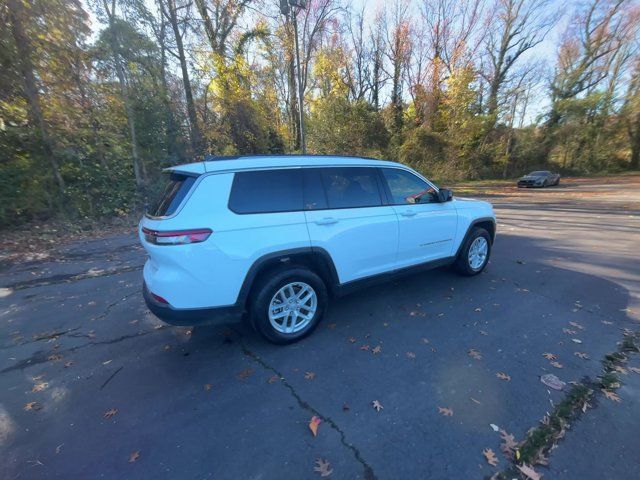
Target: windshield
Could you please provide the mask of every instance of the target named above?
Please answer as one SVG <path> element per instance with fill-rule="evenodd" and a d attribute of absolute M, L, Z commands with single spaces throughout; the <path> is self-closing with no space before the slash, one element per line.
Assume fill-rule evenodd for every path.
<path fill-rule="evenodd" d="M 193 185 L 197 177 L 171 172 L 168 177 L 168 182 L 162 193 L 156 201 L 152 203 L 147 212 L 148 215 L 156 217 L 169 216 L 174 213 Z"/>
<path fill-rule="evenodd" d="M 549 172 L 547 171 L 534 171 L 527 175 L 532 176 L 545 176 L 549 174 Z"/>

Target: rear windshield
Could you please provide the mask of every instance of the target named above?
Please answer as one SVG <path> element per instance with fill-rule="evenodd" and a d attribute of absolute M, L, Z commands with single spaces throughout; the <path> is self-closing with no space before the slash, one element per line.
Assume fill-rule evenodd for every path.
<path fill-rule="evenodd" d="M 173 215 L 193 185 L 197 177 L 172 172 L 169 175 L 169 181 L 164 190 L 156 202 L 152 203 L 147 212 L 149 215 L 157 217 L 168 216 Z"/>

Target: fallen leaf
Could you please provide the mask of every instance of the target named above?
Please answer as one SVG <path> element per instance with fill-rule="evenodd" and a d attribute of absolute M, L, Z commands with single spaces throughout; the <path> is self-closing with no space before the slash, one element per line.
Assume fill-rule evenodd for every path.
<path fill-rule="evenodd" d="M 55 451 L 56 454 L 59 454 L 62 450 L 62 448 L 64 444 L 59 444 L 61 445 L 56 446 Z"/>
<path fill-rule="evenodd" d="M 474 309 L 474 312 L 480 312 L 483 310 L 479 307 L 478 307 Z"/>
<path fill-rule="evenodd" d="M 640 368 L 636 367 L 629 367 L 629 370 L 637 374 L 640 374 Z"/>
<path fill-rule="evenodd" d="M 353 344 L 354 343 L 357 341 L 356 338 L 352 337 L 350 337 L 349 336 L 348 341 Z"/>
<path fill-rule="evenodd" d="M 411 359 L 415 359 L 416 358 L 416 354 L 413 352 L 406 352 L 406 354 L 407 358 Z"/>
<path fill-rule="evenodd" d="M 562 331 L 566 334 L 573 335 L 577 334 L 577 331 L 565 328 L 563 328 Z"/>
<path fill-rule="evenodd" d="M 140 451 L 135 451 L 131 453 L 128 463 L 134 463 L 140 456 Z"/>
<path fill-rule="evenodd" d="M 322 477 L 327 477 L 331 475 L 333 471 L 333 470 L 330 465 L 330 463 L 326 460 L 318 458 L 317 460 L 316 458 L 316 466 L 314 467 L 314 471 L 320 475 Z"/>
<path fill-rule="evenodd" d="M 628 374 L 628 370 L 622 366 L 616 365 L 615 367 L 614 365 L 614 370 L 619 373 L 626 375 Z"/>
<path fill-rule="evenodd" d="M 171 350 L 171 345 L 167 344 L 164 345 L 164 350 L 167 351 Z"/>
<path fill-rule="evenodd" d="M 360 346 L 360 350 L 364 350 L 368 351 L 370 348 L 368 344 L 367 344 Z"/>
<path fill-rule="evenodd" d="M 240 380 L 246 379 L 249 376 L 253 373 L 253 370 L 251 369 L 245 369 L 237 374 L 236 377 Z"/>
<path fill-rule="evenodd" d="M 488 463 L 492 466 L 496 466 L 499 462 L 494 453 L 491 449 L 484 449 L 482 453 L 485 458 L 486 458 L 487 462 Z"/>
<path fill-rule="evenodd" d="M 27 411 L 36 411 L 41 409 L 42 408 L 41 405 L 36 402 L 29 402 L 24 405 L 24 410 Z"/>
<path fill-rule="evenodd" d="M 580 324 L 578 322 L 570 321 L 569 324 L 574 327 L 580 330 L 584 330 L 584 327 Z"/>
<path fill-rule="evenodd" d="M 58 354 L 53 354 L 49 356 L 48 356 L 47 360 L 50 361 L 59 361 L 63 359 L 62 355 Z"/>
<path fill-rule="evenodd" d="M 314 437 L 317 436 L 317 431 L 319 426 L 321 422 L 320 418 L 316 416 L 312 416 L 312 417 L 308 425 Z"/>
<path fill-rule="evenodd" d="M 468 355 L 473 358 L 477 360 L 481 360 L 482 359 L 482 355 L 481 354 L 478 350 L 474 349 L 469 349 L 468 351 Z"/>
<path fill-rule="evenodd" d="M 552 374 L 545 374 L 540 377 L 541 382 L 547 386 L 553 389 L 558 390 L 562 390 L 566 384 L 566 383 L 562 381 L 556 376 Z"/>
<path fill-rule="evenodd" d="M 613 323 L 614 322 L 603 320 L 600 322 L 605 325 L 612 325 Z"/>
<path fill-rule="evenodd" d="M 581 344 L 582 342 L 581 340 L 574 338 L 572 338 L 571 341 L 573 341 L 575 343 Z"/>
<path fill-rule="evenodd" d="M 619 403 L 621 402 L 621 398 L 614 392 L 605 389 L 601 389 L 606 398 L 615 402 Z"/>
<path fill-rule="evenodd" d="M 498 378 L 506 381 L 510 381 L 511 379 L 511 377 L 507 374 L 503 372 L 497 372 L 496 375 Z"/>
<path fill-rule="evenodd" d="M 589 355 L 587 353 L 581 352 L 574 352 L 574 355 L 580 358 L 585 359 L 589 359 Z"/>
<path fill-rule="evenodd" d="M 490 424 L 490 428 L 491 427 L 493 431 L 497 432 L 501 429 L 496 425 L 494 424 Z"/>
<path fill-rule="evenodd" d="M 378 400 L 374 400 L 372 403 L 373 408 L 378 412 L 384 408 L 381 403 Z"/>
<path fill-rule="evenodd" d="M 488 336 L 488 332 L 487 332 L 483 330 L 479 330 L 479 333 L 484 336 Z"/>
<path fill-rule="evenodd" d="M 518 443 L 515 439 L 514 435 L 510 434 L 503 429 L 500 429 L 500 435 L 503 442 L 500 447 L 504 454 L 510 457 L 515 457 L 518 445 Z"/>
<path fill-rule="evenodd" d="M 208 392 L 209 391 L 212 389 L 212 384 L 204 384 L 203 389 L 204 387 L 204 390 Z"/>
<path fill-rule="evenodd" d="M 430 342 L 428 338 L 424 337 L 421 340 L 422 343 L 425 344 L 429 344 Z"/>
<path fill-rule="evenodd" d="M 551 353 L 544 353 L 543 356 L 548 360 L 556 360 L 557 358 L 557 356 Z"/>
<path fill-rule="evenodd" d="M 473 397 L 469 397 L 470 400 L 475 403 L 479 405 L 481 405 L 481 402 Z"/>
<path fill-rule="evenodd" d="M 410 314 L 412 316 L 425 317 L 428 315 L 424 312 L 414 311 L 411 311 Z"/>
<path fill-rule="evenodd" d="M 516 264 L 517 263 L 521 265 L 524 265 L 526 262 L 523 260 L 516 260 Z"/>
<path fill-rule="evenodd" d="M 381 346 L 379 345 L 378 345 L 372 349 L 372 353 L 375 354 L 379 354 L 382 350 Z"/>
<path fill-rule="evenodd" d="M 345 413 L 349 411 L 350 409 L 349 405 L 345 403 L 342 408 Z"/>
<path fill-rule="evenodd" d="M 531 467 L 525 463 L 524 465 L 516 465 L 517 468 L 526 476 L 528 480 L 539 480 L 542 478 L 542 474 L 537 472 Z"/>
<path fill-rule="evenodd" d="M 454 411 L 450 408 L 444 407 L 438 407 L 438 412 L 444 416 L 453 416 Z"/>
<path fill-rule="evenodd" d="M 562 364 L 556 361 L 552 361 L 554 362 L 549 363 L 556 368 L 560 369 L 564 368 Z"/>
<path fill-rule="evenodd" d="M 68 361 L 64 363 L 64 368 L 68 368 L 72 366 L 73 364 L 74 366 L 74 362 L 72 361 Z"/>
<path fill-rule="evenodd" d="M 40 383 L 36 383 L 32 388 L 32 392 L 39 392 L 45 390 L 49 386 L 48 382 L 38 382 Z"/>
<path fill-rule="evenodd" d="M 309 372 L 309 371 L 305 373 L 304 378 L 308 380 L 312 380 L 315 379 L 316 374 L 313 372 Z"/>
<path fill-rule="evenodd" d="M 104 413 L 103 417 L 109 419 L 107 418 L 111 418 L 114 416 L 119 412 L 117 411 L 119 410 L 111 408 L 113 409 L 108 410 Z"/>

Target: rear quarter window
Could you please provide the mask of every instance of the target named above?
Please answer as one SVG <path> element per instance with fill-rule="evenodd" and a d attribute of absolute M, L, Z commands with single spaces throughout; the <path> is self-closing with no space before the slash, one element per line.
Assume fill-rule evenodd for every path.
<path fill-rule="evenodd" d="M 235 213 L 242 214 L 287 212 L 292 211 L 301 211 L 303 207 L 303 195 L 301 169 L 283 169 L 281 170 L 274 170 L 243 172 L 235 173 L 229 200 L 229 209 Z"/>
<path fill-rule="evenodd" d="M 147 211 L 147 214 L 154 217 L 160 217 L 173 215 L 193 186 L 198 176 L 194 176 L 171 172 L 168 177 L 168 182 L 162 193 Z"/>

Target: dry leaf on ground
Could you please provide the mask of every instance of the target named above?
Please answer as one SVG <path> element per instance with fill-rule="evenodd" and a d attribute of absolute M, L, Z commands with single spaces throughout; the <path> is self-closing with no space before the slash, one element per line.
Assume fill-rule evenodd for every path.
<path fill-rule="evenodd" d="M 485 458 L 490 465 L 495 466 L 499 463 L 498 459 L 495 457 L 495 453 L 490 449 L 484 449 L 482 453 Z"/>
<path fill-rule="evenodd" d="M 564 368 L 562 364 L 556 361 L 552 361 L 554 362 L 549 363 L 556 368 L 560 369 Z"/>
<path fill-rule="evenodd" d="M 274 383 L 280 379 L 281 378 L 277 375 L 273 375 L 268 379 L 268 383 L 270 384 Z"/>
<path fill-rule="evenodd" d="M 118 410 L 113 408 L 111 409 L 106 411 L 103 415 L 104 418 L 111 418 L 114 416 L 118 413 Z"/>
<path fill-rule="evenodd" d="M 473 358 L 477 360 L 481 360 L 482 359 L 482 355 L 479 350 L 473 349 L 469 349 L 468 351 L 468 355 Z"/>
<path fill-rule="evenodd" d="M 451 408 L 443 407 L 438 407 L 438 409 L 439 413 L 445 416 L 453 416 L 453 411 Z"/>
<path fill-rule="evenodd" d="M 406 354 L 407 358 L 411 359 L 415 359 L 416 358 L 416 354 L 413 352 L 406 352 Z"/>
<path fill-rule="evenodd" d="M 580 358 L 585 359 L 589 359 L 589 355 L 587 353 L 581 352 L 574 352 L 574 355 Z"/>
<path fill-rule="evenodd" d="M 212 384 L 204 384 L 204 386 L 203 387 L 205 391 L 210 391 L 212 388 Z"/>
<path fill-rule="evenodd" d="M 523 465 L 516 465 L 517 468 L 526 476 L 528 480 L 539 480 L 542 478 L 542 474 L 539 473 L 535 471 L 532 467 L 525 464 Z"/>
<path fill-rule="evenodd" d="M 317 431 L 319 426 L 321 422 L 320 418 L 314 415 L 310 420 L 309 424 L 308 425 L 314 437 L 317 436 Z"/>
<path fill-rule="evenodd" d="M 357 339 L 353 337 L 349 337 L 348 340 L 349 342 L 353 344 L 354 343 L 358 340 Z"/>
<path fill-rule="evenodd" d="M 381 403 L 378 400 L 374 400 L 372 403 L 373 408 L 378 412 L 384 408 Z"/>
<path fill-rule="evenodd" d="M 32 392 L 36 393 L 44 390 L 49 386 L 48 382 L 38 382 L 40 383 L 36 383 L 32 388 Z"/>
<path fill-rule="evenodd" d="M 562 381 L 556 376 L 552 374 L 545 374 L 540 377 L 541 382 L 550 388 L 557 390 L 562 390 L 566 384 L 566 383 Z"/>
<path fill-rule="evenodd" d="M 497 372 L 496 375 L 497 378 L 507 381 L 511 381 L 511 377 L 507 374 L 503 372 Z"/>
<path fill-rule="evenodd" d="M 629 367 L 629 370 L 637 374 L 640 374 L 640 368 L 636 367 Z"/>
<path fill-rule="evenodd" d="M 131 453 L 128 463 L 134 463 L 140 456 L 140 451 L 135 451 Z"/>
<path fill-rule="evenodd" d="M 253 370 L 251 369 L 245 369 L 237 374 L 236 377 L 241 380 L 242 380 L 250 376 L 253 372 Z"/>
<path fill-rule="evenodd" d="M 367 350 L 367 352 L 370 348 L 368 344 L 367 344 L 360 346 L 360 350 Z"/>
<path fill-rule="evenodd" d="M 500 435 L 503 442 L 500 447 L 504 454 L 510 457 L 515 457 L 515 453 L 518 446 L 518 442 L 515 439 L 514 435 L 510 434 L 503 429 L 499 429 Z"/>
<path fill-rule="evenodd" d="M 24 409 L 26 411 L 36 411 L 41 409 L 42 407 L 36 402 L 29 402 L 25 404 Z"/>
<path fill-rule="evenodd" d="M 601 389 L 606 398 L 615 402 L 619 403 L 621 402 L 621 398 L 614 392 L 605 389 Z"/>
<path fill-rule="evenodd" d="M 382 350 L 381 346 L 379 345 L 372 349 L 372 353 L 375 354 L 379 354 Z"/>
<path fill-rule="evenodd" d="M 548 353 L 544 353 L 543 356 L 548 360 L 556 360 L 557 358 L 558 357 L 554 354 L 550 353 L 546 352 Z"/>
<path fill-rule="evenodd" d="M 314 380 L 316 375 L 314 372 L 306 372 L 304 378 L 308 380 Z"/>
<path fill-rule="evenodd" d="M 314 471 L 320 475 L 322 477 L 327 477 L 331 475 L 333 471 L 328 460 L 318 458 L 317 460 L 316 458 L 316 466 L 314 467 Z"/>

